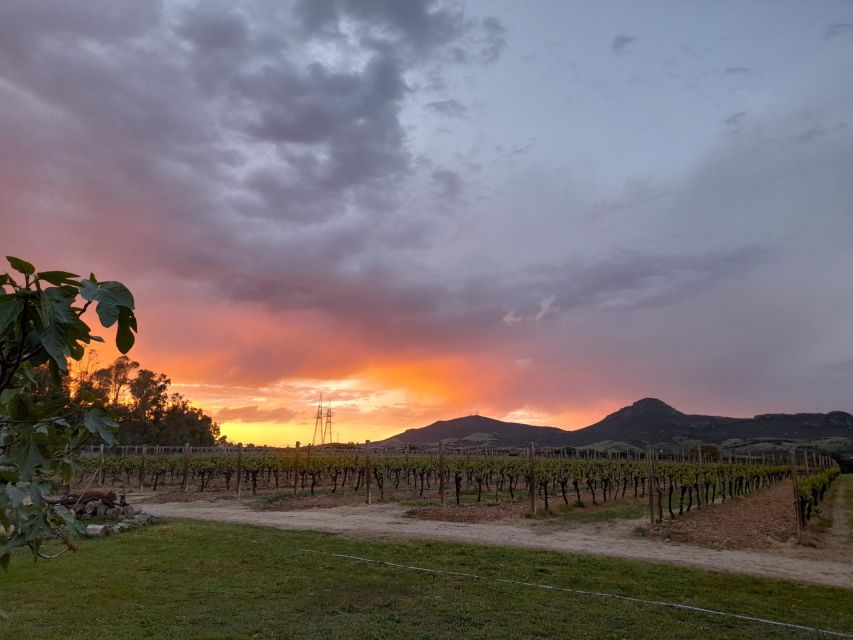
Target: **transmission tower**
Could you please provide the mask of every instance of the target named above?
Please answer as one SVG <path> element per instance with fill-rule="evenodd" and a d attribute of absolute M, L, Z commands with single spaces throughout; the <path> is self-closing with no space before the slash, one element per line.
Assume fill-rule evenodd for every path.
<path fill-rule="evenodd" d="M 315 427 L 312 441 L 312 445 L 325 444 L 325 434 L 323 420 L 323 405 L 322 392 L 321 392 L 317 407 L 317 411 L 315 421 Z"/>
<path fill-rule="evenodd" d="M 331 402 L 330 400 L 325 410 L 325 427 L 323 431 L 323 439 L 324 443 L 329 444 L 333 443 L 332 430 L 332 420 L 333 412 Z"/>

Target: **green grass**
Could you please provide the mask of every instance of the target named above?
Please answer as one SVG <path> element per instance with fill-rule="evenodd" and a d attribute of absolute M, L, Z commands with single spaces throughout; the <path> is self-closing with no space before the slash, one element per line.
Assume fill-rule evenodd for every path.
<path fill-rule="evenodd" d="M 588 503 L 583 507 L 573 506 L 565 506 L 561 500 L 558 507 L 547 513 L 537 511 L 537 518 L 541 517 L 545 518 L 552 517 L 559 523 L 571 522 L 582 523 L 605 522 L 617 519 L 634 519 L 641 518 L 648 514 L 648 505 L 641 501 L 614 504 L 609 502 L 594 506 Z"/>
<path fill-rule="evenodd" d="M 527 550 L 433 542 L 394 542 L 361 540 L 308 532 L 287 532 L 244 526 L 183 521 L 179 520 L 105 539 L 83 541 L 79 553 L 35 564 L 22 554 L 14 558 L 9 574 L 0 575 L 0 605 L 11 617 L 0 625 L 0 638 L 40 640 L 175 638 L 189 639 L 226 638 L 256 639 L 279 638 L 355 639 L 368 638 L 567 638 L 590 639 L 801 638 L 819 635 L 679 610 L 471 578 L 419 572 L 308 553 L 304 549 L 355 555 L 437 569 L 689 604 L 853 633 L 853 591 L 611 559 Z"/>
<path fill-rule="evenodd" d="M 848 537 L 850 541 L 853 541 L 853 474 L 843 474 L 838 477 L 838 484 L 843 485 L 844 493 L 844 501 L 846 516 L 846 520 L 848 528 Z"/>
<path fill-rule="evenodd" d="M 814 509 L 812 513 L 812 516 L 807 524 L 806 531 L 810 533 L 819 534 L 817 535 L 824 534 L 833 527 L 834 519 L 819 506 Z"/>

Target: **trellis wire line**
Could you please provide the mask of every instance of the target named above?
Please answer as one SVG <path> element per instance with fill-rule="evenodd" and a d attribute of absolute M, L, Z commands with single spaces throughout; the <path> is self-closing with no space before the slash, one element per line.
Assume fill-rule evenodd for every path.
<path fill-rule="evenodd" d="M 684 604 L 659 601 L 608 593 L 547 585 L 502 578 L 487 577 L 475 574 L 414 566 L 350 555 L 298 548 L 302 552 L 373 564 L 426 573 L 455 576 L 548 590 L 558 591 L 580 595 L 614 599 L 648 605 L 677 609 L 736 619 L 763 624 L 810 632 L 833 637 L 853 639 L 853 634 L 834 631 L 729 612 L 715 610 Z"/>

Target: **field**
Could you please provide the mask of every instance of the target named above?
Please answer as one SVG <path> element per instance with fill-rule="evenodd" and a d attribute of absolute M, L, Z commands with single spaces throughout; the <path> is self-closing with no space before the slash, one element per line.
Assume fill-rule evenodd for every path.
<path fill-rule="evenodd" d="M 127 491 L 130 502 L 165 517 L 165 523 L 116 536 L 83 541 L 79 553 L 34 565 L 20 553 L 0 583 L 0 601 L 11 617 L 0 628 L 10 638 L 379 638 L 696 638 L 772 638 L 853 637 L 853 539 L 848 530 L 853 511 L 853 479 L 806 460 L 796 467 L 802 508 L 793 510 L 791 466 L 742 461 L 712 463 L 684 460 L 581 460 L 563 457 L 386 455 L 371 457 L 314 454 L 299 461 L 292 455 L 231 456 L 129 455 L 88 460 L 73 490 L 95 487 Z M 798 545 L 795 512 L 802 516 L 805 530 Z M 530 487 L 535 487 L 536 514 L 531 512 Z M 367 504 L 367 478 L 372 485 L 372 505 Z M 446 492 L 443 506 L 439 489 L 442 473 Z M 242 481 L 242 497 L 236 497 L 237 477 Z"/>
<path fill-rule="evenodd" d="M 87 541 L 75 555 L 35 565 L 19 557 L 0 584 L 0 597 L 12 618 L 3 625 L 3 637 L 85 639 L 95 637 L 122 639 L 177 637 L 197 639 L 208 638 L 609 638 L 781 638 L 825 637 L 810 631 L 647 603 L 531 586 L 526 583 L 682 604 L 853 634 L 853 609 L 850 605 L 850 590 L 793 583 L 613 559 L 506 548 L 444 543 L 362 540 L 309 532 L 280 532 L 259 527 L 175 521 L 111 538 Z M 311 551 L 348 555 L 455 573 L 431 573 L 320 554 Z"/>

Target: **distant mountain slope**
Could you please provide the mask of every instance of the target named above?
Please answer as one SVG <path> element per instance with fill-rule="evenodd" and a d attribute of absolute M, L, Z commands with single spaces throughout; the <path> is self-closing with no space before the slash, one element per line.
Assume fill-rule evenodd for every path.
<path fill-rule="evenodd" d="M 811 440 L 833 437 L 853 438 L 853 417 L 848 413 L 837 411 L 824 414 L 762 414 L 749 419 L 685 414 L 657 399 L 645 398 L 619 410 L 590 426 L 573 431 L 506 422 L 478 415 L 437 422 L 425 427 L 411 429 L 377 444 L 394 445 L 432 445 L 442 441 L 475 446 L 523 446 L 531 442 L 547 447 L 578 446 L 608 441 L 625 442 L 641 445 L 656 442 L 671 442 L 688 439 L 719 443 L 731 439 L 750 439 L 765 438 Z"/>
<path fill-rule="evenodd" d="M 853 438 L 853 416 L 841 411 L 824 414 L 766 414 L 748 418 L 731 418 L 727 417 L 684 414 L 657 399 L 645 398 L 606 417 L 601 421 L 588 427 L 572 432 L 580 445 L 609 440 L 632 442 L 667 442 L 685 438 L 716 442 L 733 439 L 780 438 L 789 439 L 816 439 L 828 437 L 842 437 Z"/>
<path fill-rule="evenodd" d="M 472 415 L 454 419 L 436 422 L 426 427 L 409 429 L 398 435 L 383 441 L 378 444 L 398 444 L 421 445 L 436 444 L 441 441 L 449 441 L 468 440 L 471 444 L 486 443 L 498 446 L 523 446 L 533 442 L 545 446 L 564 446 L 568 444 L 566 437 L 570 432 L 558 428 L 533 426 L 519 423 L 510 423 L 479 415 Z"/>

